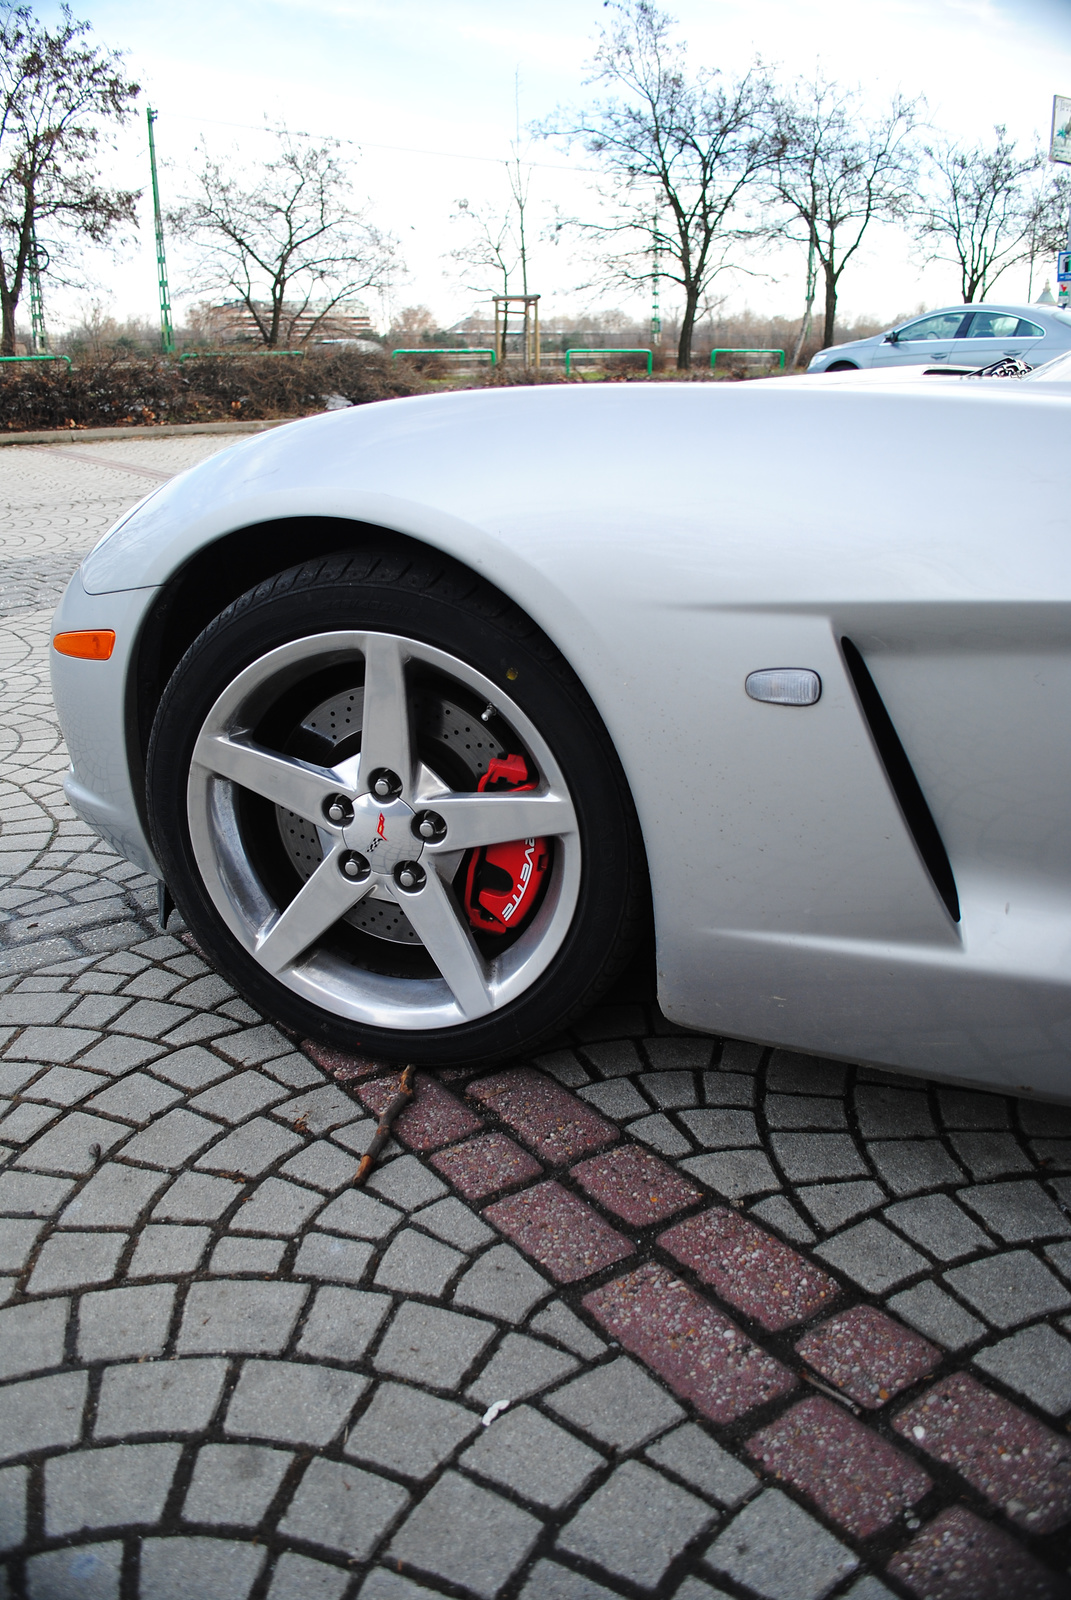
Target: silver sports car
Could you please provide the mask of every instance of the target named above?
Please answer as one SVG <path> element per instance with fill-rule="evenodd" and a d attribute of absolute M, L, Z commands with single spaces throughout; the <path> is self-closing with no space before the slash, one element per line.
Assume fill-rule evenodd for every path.
<path fill-rule="evenodd" d="M 53 686 L 73 765 L 65 784 L 72 806 L 123 854 L 165 882 L 198 942 L 250 1000 L 302 1035 L 403 1060 L 480 1063 L 532 1048 L 595 1000 L 653 922 L 660 1005 L 680 1025 L 862 1061 L 1071 1098 L 1071 373 L 1066 360 L 1020 381 L 547 386 L 390 401 L 307 419 L 249 439 L 160 488 L 113 527 L 74 576 L 55 618 Z"/>

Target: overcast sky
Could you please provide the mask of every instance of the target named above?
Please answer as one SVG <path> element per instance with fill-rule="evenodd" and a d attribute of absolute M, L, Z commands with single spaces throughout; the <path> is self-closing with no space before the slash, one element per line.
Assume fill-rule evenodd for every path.
<path fill-rule="evenodd" d="M 165 207 L 182 196 L 198 140 L 235 166 L 266 153 L 263 120 L 349 141 L 355 189 L 378 224 L 396 234 L 405 266 L 395 277 L 387 306 L 370 303 L 378 321 L 390 309 L 424 302 L 447 325 L 477 304 L 446 257 L 462 241 L 451 214 L 458 200 L 507 199 L 503 167 L 517 124 L 516 83 L 522 128 L 587 95 L 585 66 L 606 11 L 600 0 L 245 0 L 181 0 L 169 6 L 132 0 L 92 0 L 73 9 L 91 22 L 100 42 L 126 50 L 130 71 L 145 88 L 138 122 L 122 134 L 108 170 L 114 182 L 149 189 L 144 104 L 153 104 Z M 926 96 L 928 118 L 936 128 L 962 139 L 985 139 L 999 120 L 1022 142 L 1048 138 L 1053 93 L 1071 94 L 1071 0 L 682 0 L 668 6 L 695 63 L 737 73 L 759 55 L 785 80 L 815 71 L 862 88 L 876 111 L 894 91 Z M 845 314 L 886 318 L 957 300 L 958 280 L 951 267 L 920 268 L 900 234 L 884 230 L 844 273 L 841 301 Z M 93 299 L 114 315 L 157 315 L 151 207 L 146 191 L 139 239 L 118 258 L 90 261 L 98 285 L 87 295 L 46 289 L 46 312 L 61 323 Z M 585 154 L 525 139 L 534 166 L 530 195 L 537 224 L 559 207 L 568 214 L 594 214 Z M 756 275 L 725 284 L 732 306 L 798 316 L 803 286 L 803 255 L 783 252 L 748 262 Z M 537 243 L 532 252 L 531 287 L 545 293 L 544 321 L 594 302 L 576 287 L 588 275 L 568 248 Z M 188 259 L 177 240 L 169 243 L 172 295 L 180 315 L 190 284 Z M 1009 272 L 992 298 L 1025 299 L 1026 270 Z M 41 5 L 38 14 L 55 21 L 59 6 Z"/>

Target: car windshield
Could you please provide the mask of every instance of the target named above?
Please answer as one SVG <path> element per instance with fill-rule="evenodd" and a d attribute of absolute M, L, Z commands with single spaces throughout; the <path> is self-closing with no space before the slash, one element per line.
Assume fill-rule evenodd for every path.
<path fill-rule="evenodd" d="M 1064 380 L 1071 379 L 1071 352 L 1066 352 L 1033 370 L 1023 381 L 1033 381 Z"/>

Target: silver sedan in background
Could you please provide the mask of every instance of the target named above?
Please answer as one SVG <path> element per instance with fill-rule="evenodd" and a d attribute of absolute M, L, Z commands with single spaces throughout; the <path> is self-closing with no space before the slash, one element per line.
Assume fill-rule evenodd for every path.
<path fill-rule="evenodd" d="M 820 349 L 808 366 L 809 373 L 838 372 L 859 369 L 945 364 L 951 368 L 975 370 L 1013 356 L 1036 368 L 1071 349 L 1071 312 L 1052 306 L 1002 304 L 970 305 L 962 304 L 923 315 L 867 338 Z"/>

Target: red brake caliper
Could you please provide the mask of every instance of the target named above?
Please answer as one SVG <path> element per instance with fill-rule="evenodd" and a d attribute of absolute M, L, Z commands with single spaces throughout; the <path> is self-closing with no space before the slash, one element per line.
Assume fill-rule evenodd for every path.
<path fill-rule="evenodd" d="M 549 854 L 546 839 L 529 838 L 478 848 L 470 854 L 465 873 L 464 904 L 471 925 L 479 931 L 501 935 L 522 925 L 538 900 L 538 891 L 549 867 Z M 478 786 L 478 791 L 497 790 L 526 791 L 537 787 L 528 777 L 528 768 L 522 756 L 510 754 L 500 759 L 492 759 Z"/>

